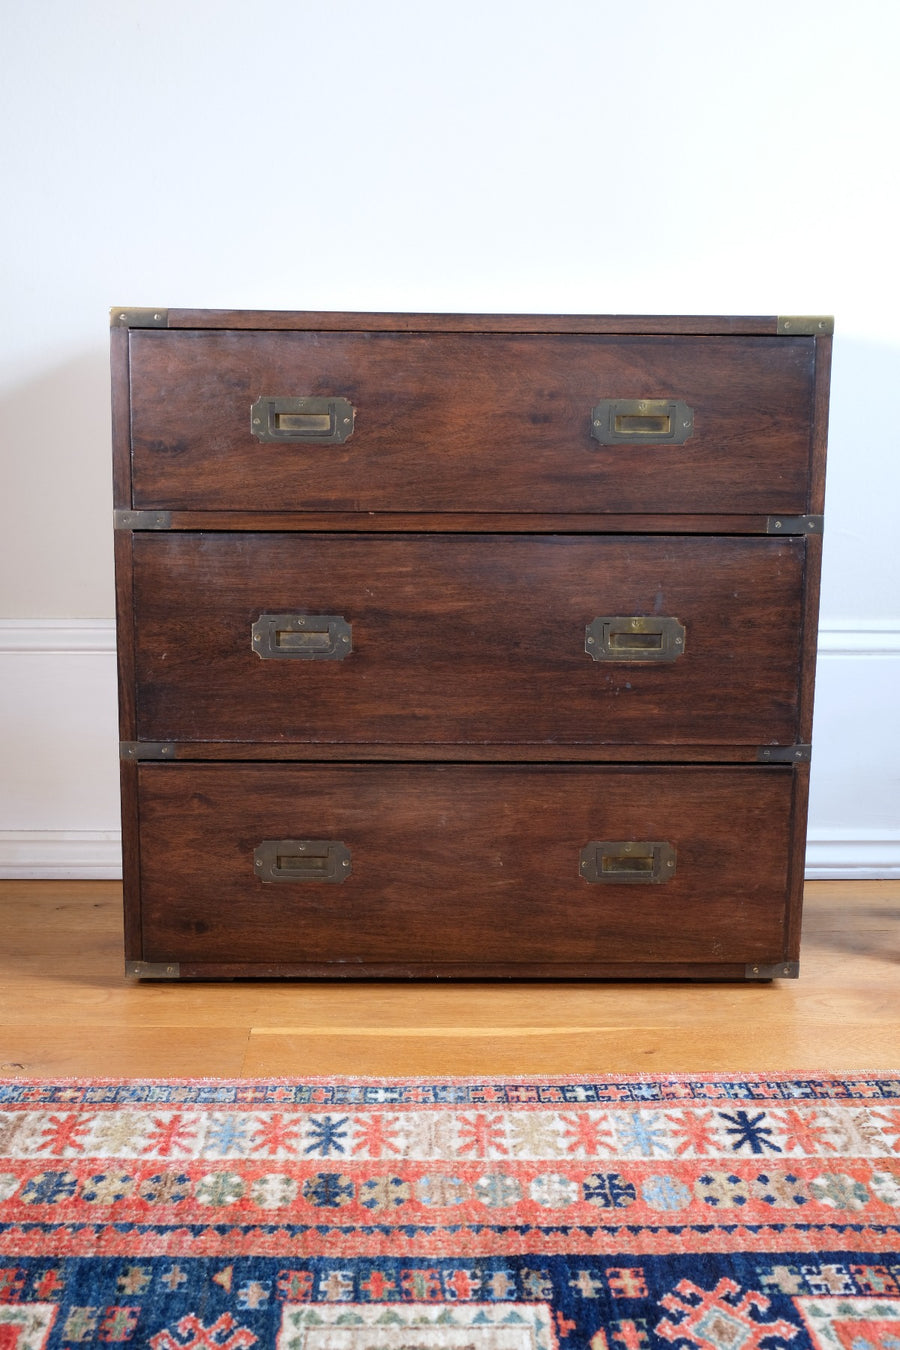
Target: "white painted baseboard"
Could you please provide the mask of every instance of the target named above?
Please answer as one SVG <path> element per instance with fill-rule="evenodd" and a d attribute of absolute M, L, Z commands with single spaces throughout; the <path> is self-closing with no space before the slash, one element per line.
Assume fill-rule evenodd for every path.
<path fill-rule="evenodd" d="M 114 625 L 112 620 L 0 619 L 0 743 L 4 749 L 0 777 L 0 877 L 101 878 L 121 875 L 118 794 L 118 739 Z"/>
<path fill-rule="evenodd" d="M 843 837 L 823 831 L 809 829 L 806 856 L 806 875 L 808 879 L 863 879 L 900 878 L 900 831 L 889 835 L 885 832 L 871 835 L 859 830 L 852 835 L 846 830 Z"/>
<path fill-rule="evenodd" d="M 900 657 L 900 621 L 869 622 L 863 627 L 838 624 L 822 625 L 818 635 L 818 658 L 834 656 Z"/>
<path fill-rule="evenodd" d="M 848 622 L 823 624 L 819 636 L 806 875 L 812 878 L 900 878 L 900 621 L 854 624 Z"/>
<path fill-rule="evenodd" d="M 11 653 L 58 653 L 66 655 L 80 653 L 116 653 L 115 622 L 111 619 L 4 618 L 0 620 L 0 655 Z"/>
<path fill-rule="evenodd" d="M 0 619 L 0 735 L 4 749 L 4 770 L 0 785 L 0 878 L 112 878 L 121 875 L 118 793 L 114 623 L 112 620 Z M 861 624 L 835 623 L 821 628 L 807 868 L 809 878 L 900 877 L 900 698 L 900 621 Z"/>
<path fill-rule="evenodd" d="M 100 831 L 31 830 L 0 830 L 0 878 L 116 879 L 122 877 L 121 836 L 118 830 Z"/>

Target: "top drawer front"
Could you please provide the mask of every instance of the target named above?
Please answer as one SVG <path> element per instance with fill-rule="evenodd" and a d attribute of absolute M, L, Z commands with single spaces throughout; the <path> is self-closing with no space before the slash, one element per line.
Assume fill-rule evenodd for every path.
<path fill-rule="evenodd" d="M 408 333 L 136 330 L 130 334 L 133 506 L 139 509 L 289 511 L 553 512 L 802 514 L 807 508 L 815 339 L 774 337 L 621 337 L 557 334 Z M 251 432 L 251 406 L 260 398 L 345 398 L 355 411 L 347 441 L 260 442 Z M 676 400 L 690 409 L 690 436 L 681 444 L 655 440 L 652 420 L 624 423 L 634 440 L 603 444 L 592 433 L 593 409 L 608 400 Z"/>

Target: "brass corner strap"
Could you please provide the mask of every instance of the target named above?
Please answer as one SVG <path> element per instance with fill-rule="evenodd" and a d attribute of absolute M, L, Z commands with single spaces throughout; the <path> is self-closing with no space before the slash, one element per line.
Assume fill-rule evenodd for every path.
<path fill-rule="evenodd" d="M 811 744 L 798 743 L 793 745 L 782 745 L 762 746 L 757 749 L 757 761 L 763 763 L 811 763 Z"/>
<path fill-rule="evenodd" d="M 180 963 L 158 963 L 142 961 L 125 961 L 125 973 L 126 977 L 154 979 L 180 979 Z"/>
<path fill-rule="evenodd" d="M 113 307 L 110 311 L 110 328 L 164 328 L 168 326 L 168 309 L 152 308 L 131 308 Z"/>
<path fill-rule="evenodd" d="M 767 964 L 755 963 L 745 965 L 745 978 L 749 980 L 768 980 L 780 978 L 799 978 L 799 962 L 795 960 Z"/>
<path fill-rule="evenodd" d="M 766 534 L 807 534 L 822 535 L 824 526 L 824 516 L 815 514 L 809 514 L 800 516 L 783 515 L 767 516 Z"/>
<path fill-rule="evenodd" d="M 823 316 L 777 316 L 777 335 L 792 336 L 818 336 L 834 333 L 834 316 L 827 315 Z"/>
<path fill-rule="evenodd" d="M 118 509 L 114 510 L 114 529 L 119 530 L 132 530 L 136 531 L 159 530 L 166 530 L 171 528 L 171 512 L 162 510 L 153 511 L 145 510 Z"/>
<path fill-rule="evenodd" d="M 171 760 L 175 758 L 175 751 L 176 747 L 174 742 L 122 741 L 119 747 L 120 759 L 127 761 L 154 760 Z"/>

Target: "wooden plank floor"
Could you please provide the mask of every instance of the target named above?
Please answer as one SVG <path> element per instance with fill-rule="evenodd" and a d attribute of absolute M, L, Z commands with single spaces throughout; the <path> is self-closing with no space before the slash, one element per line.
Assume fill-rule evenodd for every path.
<path fill-rule="evenodd" d="M 119 886 L 116 882 L 0 882 L 0 1076 L 247 1076 L 588 1073 L 646 1071 L 855 1070 L 900 1068 L 900 882 L 821 882 L 808 885 L 800 980 L 756 983 L 331 983 L 138 983 L 123 978 Z"/>

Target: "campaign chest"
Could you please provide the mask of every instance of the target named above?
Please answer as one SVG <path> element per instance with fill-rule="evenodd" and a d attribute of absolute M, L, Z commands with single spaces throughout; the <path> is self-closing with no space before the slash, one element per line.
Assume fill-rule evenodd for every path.
<path fill-rule="evenodd" d="M 818 318 L 653 318 L 116 310 L 111 311 L 126 970 L 145 977 L 686 977 L 765 979 L 798 974 L 832 321 Z"/>

